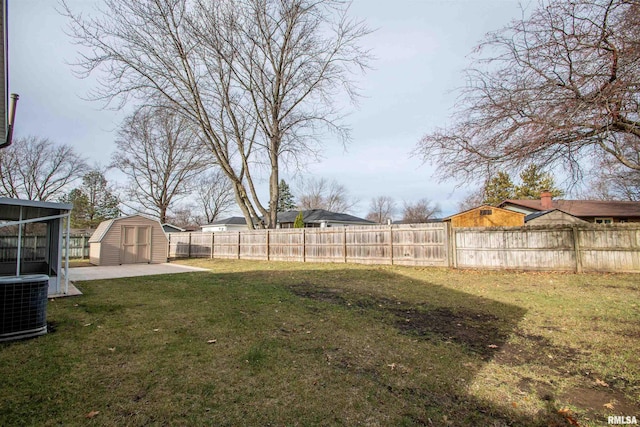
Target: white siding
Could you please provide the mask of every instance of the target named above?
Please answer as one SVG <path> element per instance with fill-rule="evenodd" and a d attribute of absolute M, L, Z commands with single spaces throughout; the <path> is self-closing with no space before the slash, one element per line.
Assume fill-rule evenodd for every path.
<path fill-rule="evenodd" d="M 92 242 L 90 245 L 90 263 L 97 265 L 118 265 L 122 263 L 122 240 L 121 231 L 123 226 L 147 226 L 151 227 L 151 246 L 150 263 L 163 263 L 167 261 L 168 241 L 160 222 L 138 215 L 128 217 L 120 218 L 113 220 L 110 226 L 103 235 L 99 242 Z M 98 230 L 104 229 L 102 222 L 94 235 L 96 235 Z"/>

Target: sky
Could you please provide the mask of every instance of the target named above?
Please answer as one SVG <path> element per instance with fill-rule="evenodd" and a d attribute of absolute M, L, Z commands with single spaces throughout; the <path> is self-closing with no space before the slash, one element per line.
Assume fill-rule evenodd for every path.
<path fill-rule="evenodd" d="M 456 181 L 439 182 L 433 177 L 434 168 L 412 154 L 421 136 L 439 126 L 446 126 L 454 110 L 455 90 L 464 85 L 462 70 L 469 65 L 469 54 L 487 32 L 497 30 L 522 15 L 518 0 L 353 0 L 351 16 L 365 21 L 375 31 L 361 43 L 375 56 L 371 69 L 356 80 L 362 97 L 344 122 L 351 128 L 352 139 L 345 148 L 336 137 L 327 134 L 321 160 L 306 167 L 302 174 L 306 177 L 333 179 L 346 187 L 350 195 L 361 202 L 349 213 L 363 217 L 367 214 L 371 199 L 378 196 L 391 196 L 399 206 L 425 198 L 439 204 L 445 217 L 457 212 L 459 203 L 473 188 L 458 186 Z M 81 79 L 74 75 L 72 64 L 77 57 L 77 49 L 66 32 L 67 20 L 56 11 L 57 0 L 9 0 L 8 16 L 9 38 L 9 91 L 20 95 L 15 122 L 15 137 L 32 135 L 71 145 L 92 164 L 106 166 L 115 147 L 116 131 L 126 111 L 105 110 L 99 103 L 86 100 L 86 95 L 96 83 L 93 78 Z M 100 0 L 69 0 L 72 10 L 88 10 Z M 114 184 L 123 178 L 111 170 L 106 177 Z M 293 184 L 297 175 L 288 170 L 281 177 Z M 262 183 L 263 199 L 267 200 L 267 185 Z"/>

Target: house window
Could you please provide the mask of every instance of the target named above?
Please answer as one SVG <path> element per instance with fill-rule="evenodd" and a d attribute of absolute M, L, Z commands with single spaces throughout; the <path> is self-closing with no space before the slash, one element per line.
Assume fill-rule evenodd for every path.
<path fill-rule="evenodd" d="M 492 215 L 492 210 L 490 209 L 482 209 L 484 210 L 480 210 L 480 216 Z"/>
<path fill-rule="evenodd" d="M 595 223 L 600 224 L 612 224 L 613 222 L 613 218 L 595 218 Z"/>

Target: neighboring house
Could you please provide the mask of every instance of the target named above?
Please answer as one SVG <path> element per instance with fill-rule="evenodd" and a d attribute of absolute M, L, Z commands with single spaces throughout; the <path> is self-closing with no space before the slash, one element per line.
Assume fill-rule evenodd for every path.
<path fill-rule="evenodd" d="M 375 222 L 347 214 L 331 212 L 323 209 L 302 210 L 303 220 L 305 228 L 332 227 L 340 227 L 358 225 L 376 225 Z M 296 210 L 278 213 L 277 218 L 279 228 L 292 228 L 296 218 L 300 211 Z"/>
<path fill-rule="evenodd" d="M 573 216 L 590 223 L 610 224 L 611 223 L 640 222 L 640 202 L 620 201 L 580 200 L 553 200 L 550 193 L 546 192 L 541 194 L 541 198 L 536 200 L 506 200 L 499 205 L 500 208 L 522 213 L 527 215 L 543 211 L 559 210 L 569 215 Z"/>
<path fill-rule="evenodd" d="M 557 209 L 551 209 L 553 210 L 541 211 L 529 214 L 525 218 L 525 223 L 528 225 L 547 225 L 570 224 L 586 224 L 587 222 L 577 217 Z"/>
<path fill-rule="evenodd" d="M 211 223 L 201 226 L 201 232 L 210 232 L 233 231 L 239 231 L 248 230 L 248 226 L 244 217 L 231 217 L 215 221 Z"/>
<path fill-rule="evenodd" d="M 484 205 L 447 217 L 442 220 L 451 223 L 451 227 L 501 227 L 520 226 L 524 225 L 525 214 L 488 205 Z"/>
<path fill-rule="evenodd" d="M 339 227 L 353 225 L 375 225 L 375 222 L 364 219 L 347 214 L 331 212 L 321 209 L 307 210 L 303 212 L 303 220 L 306 228 L 331 227 Z M 232 217 L 220 220 L 201 226 L 202 232 L 237 231 L 248 230 L 245 217 Z M 281 212 L 277 214 L 277 228 L 292 228 L 296 218 L 300 211 L 296 210 L 295 211 Z"/>
<path fill-rule="evenodd" d="M 185 232 L 186 230 L 183 228 L 167 223 L 162 224 L 162 226 L 165 233 Z"/>
<path fill-rule="evenodd" d="M 98 227 L 89 240 L 90 250 L 90 263 L 96 265 L 113 265 L 143 263 L 163 263 L 167 262 L 168 240 L 159 221 L 140 215 L 133 215 L 113 219 L 102 222 Z"/>

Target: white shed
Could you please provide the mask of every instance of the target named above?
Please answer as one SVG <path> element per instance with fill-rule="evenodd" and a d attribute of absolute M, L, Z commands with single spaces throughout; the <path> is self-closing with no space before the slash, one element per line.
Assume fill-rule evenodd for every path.
<path fill-rule="evenodd" d="M 134 215 L 105 221 L 100 224 L 89 240 L 90 252 L 90 263 L 103 266 L 142 263 L 163 263 L 167 261 L 168 247 L 168 240 L 159 221 L 140 215 Z"/>

